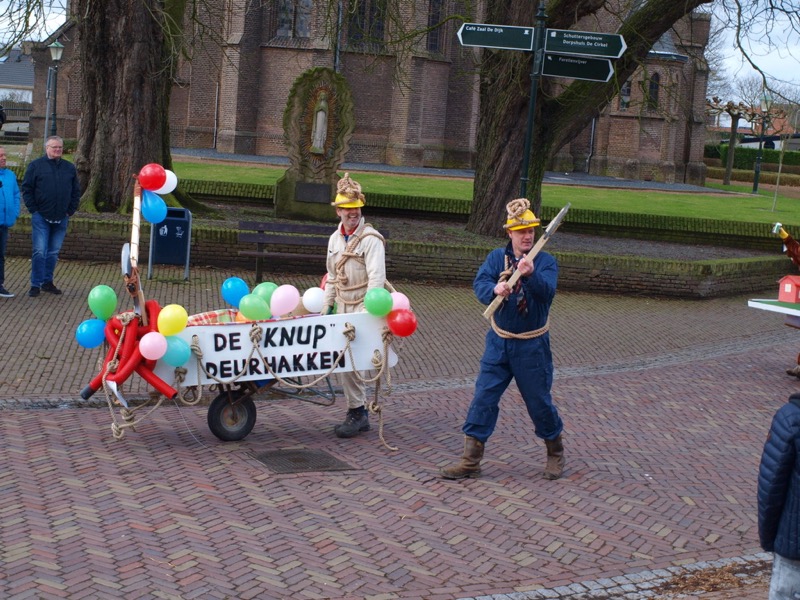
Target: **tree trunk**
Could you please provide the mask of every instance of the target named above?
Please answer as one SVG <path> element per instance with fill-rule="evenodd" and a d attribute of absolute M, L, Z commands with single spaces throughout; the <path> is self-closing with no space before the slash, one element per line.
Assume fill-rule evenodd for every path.
<path fill-rule="evenodd" d="M 81 203 L 81 211 L 124 211 L 131 206 L 134 177 L 144 164 L 155 163 L 171 168 L 169 137 L 169 103 L 175 62 L 173 53 L 176 23 L 182 23 L 186 0 L 106 0 L 99 2 L 88 0 L 76 0 L 74 14 L 78 21 L 78 35 L 83 93 L 79 141 L 75 161 L 84 194 Z M 178 21 L 166 18 L 167 14 L 179 14 Z"/>
<path fill-rule="evenodd" d="M 532 53 L 509 50 L 484 50 L 480 79 L 480 107 L 473 203 L 467 230 L 479 234 L 499 236 L 506 216 L 505 205 L 520 194 L 520 174 L 530 93 Z M 615 62 L 615 76 L 608 82 L 574 81 L 566 86 L 567 80 L 543 77 L 538 92 L 532 137 L 527 193 L 536 214 L 540 212 L 542 179 L 552 155 L 584 129 L 617 94 L 622 83 L 636 70 L 659 37 L 681 18 L 709 0 L 688 0 L 681 2 L 652 0 L 641 4 L 629 16 L 621 15 L 622 23 L 618 31 L 625 38 L 628 48 L 623 56 Z M 600 0 L 550 0 L 547 4 L 547 28 L 570 29 L 583 17 L 597 12 L 608 3 Z M 485 22 L 529 26 L 535 24 L 534 13 L 538 3 L 527 0 L 505 0 L 487 3 Z"/>
<path fill-rule="evenodd" d="M 731 181 L 732 170 L 734 162 L 734 156 L 736 143 L 737 139 L 738 125 L 740 118 L 739 114 L 731 114 L 731 125 L 729 143 L 725 170 L 723 180 L 723 185 L 730 185 Z"/>

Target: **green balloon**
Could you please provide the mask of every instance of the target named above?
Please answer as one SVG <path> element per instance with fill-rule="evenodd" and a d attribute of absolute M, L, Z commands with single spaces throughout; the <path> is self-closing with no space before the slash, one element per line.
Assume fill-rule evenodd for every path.
<path fill-rule="evenodd" d="M 269 308 L 271 298 L 273 293 L 279 286 L 272 282 L 264 282 L 259 284 L 253 289 L 252 293 L 258 296 L 264 300 Z"/>
<path fill-rule="evenodd" d="M 393 301 L 390 292 L 384 288 L 373 288 L 367 291 L 364 300 L 364 305 L 367 311 L 374 316 L 382 317 L 387 315 L 392 309 Z"/>
<path fill-rule="evenodd" d="M 265 320 L 271 318 L 271 313 L 268 305 L 263 299 L 263 298 L 251 292 L 240 299 L 239 310 L 243 316 L 249 320 Z"/>
<path fill-rule="evenodd" d="M 106 321 L 113 315 L 116 310 L 117 304 L 117 299 L 116 292 L 110 287 L 106 285 L 98 285 L 91 290 L 88 296 L 88 305 L 93 314 L 99 319 Z"/>

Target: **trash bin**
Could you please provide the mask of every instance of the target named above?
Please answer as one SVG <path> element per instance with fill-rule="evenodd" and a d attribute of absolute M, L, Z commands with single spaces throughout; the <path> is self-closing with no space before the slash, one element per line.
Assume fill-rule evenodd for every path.
<path fill-rule="evenodd" d="M 189 209 L 168 207 L 166 219 L 158 224 L 151 224 L 148 269 L 148 279 L 152 278 L 153 264 L 185 265 L 184 276 L 185 281 L 189 279 L 189 271 L 191 236 L 191 227 L 192 217 Z"/>

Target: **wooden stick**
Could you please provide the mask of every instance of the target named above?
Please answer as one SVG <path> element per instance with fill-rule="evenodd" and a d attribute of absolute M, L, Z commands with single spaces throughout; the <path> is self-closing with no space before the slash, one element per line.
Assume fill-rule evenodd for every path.
<path fill-rule="evenodd" d="M 564 217 L 572 204 L 567 203 L 549 224 L 542 235 L 532 248 L 523 259 L 532 263 L 535 257 L 560 225 Z M 483 313 L 483 315 L 487 320 L 491 318 L 494 313 L 506 298 L 498 295 L 494 299 Z M 508 285 L 513 288 L 517 281 L 521 276 L 518 268 L 507 281 Z"/>

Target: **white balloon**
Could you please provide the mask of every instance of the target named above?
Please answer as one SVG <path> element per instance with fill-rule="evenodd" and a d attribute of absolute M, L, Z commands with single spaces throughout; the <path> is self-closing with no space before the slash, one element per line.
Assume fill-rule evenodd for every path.
<path fill-rule="evenodd" d="M 163 195 L 171 193 L 176 187 L 178 182 L 177 177 L 173 171 L 165 169 L 166 176 L 166 180 L 164 184 L 159 188 L 153 191 L 159 195 Z"/>
<path fill-rule="evenodd" d="M 302 298 L 303 305 L 309 313 L 320 313 L 323 307 L 325 294 L 324 290 L 319 287 L 312 287 L 305 291 Z"/>

